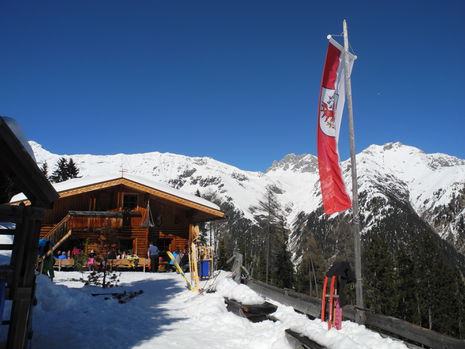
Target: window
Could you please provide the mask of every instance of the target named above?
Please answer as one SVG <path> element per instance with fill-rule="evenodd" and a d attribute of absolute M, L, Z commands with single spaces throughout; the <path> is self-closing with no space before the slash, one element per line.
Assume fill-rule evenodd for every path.
<path fill-rule="evenodd" d="M 128 253 L 132 253 L 133 251 L 133 240 L 131 239 L 123 239 L 119 240 L 119 249 L 120 251 L 124 251 Z"/>
<path fill-rule="evenodd" d="M 123 201 L 123 209 L 132 210 L 136 208 L 137 206 L 137 194 L 124 194 Z"/>

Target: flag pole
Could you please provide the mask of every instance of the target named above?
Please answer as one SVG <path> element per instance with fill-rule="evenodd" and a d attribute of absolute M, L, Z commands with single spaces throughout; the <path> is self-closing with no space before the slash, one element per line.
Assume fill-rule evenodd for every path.
<path fill-rule="evenodd" d="M 363 311 L 364 307 L 363 294 L 361 267 L 361 244 L 360 229 L 359 210 L 358 193 L 357 176 L 356 163 L 355 146 L 354 125 L 353 118 L 352 95 L 349 66 L 349 46 L 347 25 L 347 21 L 344 19 L 343 23 L 344 47 L 345 80 L 347 101 L 350 143 L 351 162 L 352 184 L 352 202 L 353 224 L 354 245 L 355 265 L 356 287 L 356 311 L 355 318 L 357 323 L 361 324 L 365 324 L 365 315 Z"/>

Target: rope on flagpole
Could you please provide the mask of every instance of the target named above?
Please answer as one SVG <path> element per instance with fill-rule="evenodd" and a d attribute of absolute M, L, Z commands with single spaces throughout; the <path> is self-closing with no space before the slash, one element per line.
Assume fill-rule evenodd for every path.
<path fill-rule="evenodd" d="M 330 40 L 332 39 L 330 38 L 337 37 L 341 37 L 345 36 L 342 34 L 339 35 L 333 34 L 329 34 L 328 36 L 327 34 L 327 39 Z M 353 48 L 349 42 L 349 52 L 354 55 L 357 56 L 354 49 Z"/>
<path fill-rule="evenodd" d="M 342 37 L 345 35 L 342 33 L 340 34 L 331 34 L 327 35 L 327 38 L 330 39 L 330 37 Z"/>

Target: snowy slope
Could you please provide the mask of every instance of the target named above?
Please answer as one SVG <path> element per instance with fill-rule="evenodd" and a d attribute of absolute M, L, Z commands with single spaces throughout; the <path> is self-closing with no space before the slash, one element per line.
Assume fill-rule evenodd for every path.
<path fill-rule="evenodd" d="M 72 349 L 112 348 L 116 349 L 131 348 L 160 348 L 183 349 L 187 348 L 248 349 L 295 349 L 294 343 L 287 341 L 284 330 L 290 328 L 306 335 L 331 349 L 361 348 L 394 349 L 407 349 L 402 342 L 382 337 L 378 334 L 352 322 L 344 321 L 342 330 L 327 330 L 327 325 L 318 319 L 310 320 L 304 315 L 295 313 L 292 308 L 278 304 L 278 310 L 274 315 L 280 320 L 276 322 L 268 321 L 252 323 L 227 311 L 223 296 L 249 304 L 260 303 L 264 300 L 246 286 L 235 284 L 224 271 L 214 280 L 217 292 L 198 295 L 187 290 L 181 277 L 175 273 L 158 273 L 122 272 L 120 286 L 109 290 L 91 286 L 82 287 L 82 282 L 72 281 L 80 278 L 81 274 L 77 272 L 56 272 L 55 285 L 45 276 L 38 276 L 36 294 L 38 301 L 33 313 L 33 322 L 34 335 L 32 341 L 32 348 L 64 348 Z M 118 304 L 117 300 L 100 296 L 92 297 L 90 293 L 123 292 L 144 290 L 144 293 L 124 304 Z M 208 281 L 206 286 L 212 286 L 214 282 Z"/>
<path fill-rule="evenodd" d="M 273 187 L 281 206 L 286 210 L 289 227 L 300 212 L 311 213 L 321 207 L 321 195 L 318 178 L 317 159 L 312 155 L 299 155 L 289 154 L 279 161 L 275 161 L 266 173 L 246 171 L 207 157 L 191 157 L 168 153 L 153 152 L 140 154 L 93 155 L 88 154 L 71 156 L 78 166 L 82 177 L 93 176 L 121 175 L 121 168 L 128 174 L 138 175 L 192 194 L 199 190 L 202 196 L 215 197 L 222 202 L 229 202 L 248 219 L 254 221 L 250 208 L 264 198 L 267 187 Z M 464 240 L 462 253 L 465 253 L 465 233 L 460 225 L 465 215 L 465 161 L 445 154 L 427 154 L 416 148 L 398 143 L 389 143 L 382 146 L 372 145 L 357 155 L 359 191 L 367 195 L 367 201 L 391 194 L 406 202 L 442 236 L 461 248 L 459 241 Z M 53 154 L 44 149 L 38 144 L 31 141 L 30 143 L 39 164 L 46 162 L 51 173 L 60 157 L 70 158 L 70 156 Z M 350 164 L 348 160 L 341 163 L 344 177 L 349 193 L 351 189 Z M 454 208 L 450 209 L 452 201 Z"/>

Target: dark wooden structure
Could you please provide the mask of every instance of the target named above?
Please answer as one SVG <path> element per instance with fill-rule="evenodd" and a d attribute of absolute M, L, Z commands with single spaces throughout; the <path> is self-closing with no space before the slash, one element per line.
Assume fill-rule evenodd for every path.
<path fill-rule="evenodd" d="M 205 200 L 150 181 L 144 178 L 127 175 L 123 177 L 104 177 L 75 179 L 55 185 L 59 194 L 59 199 L 55 201 L 53 209 L 45 214 L 41 230 L 41 238 L 46 238 L 55 243 L 55 250 L 67 251 L 75 247 L 87 249 L 86 253 L 92 249 L 101 257 L 111 250 L 121 250 L 130 251 L 141 257 L 146 257 L 149 243 L 154 242 L 161 251 L 183 249 L 187 246 L 195 226 L 202 222 L 223 218 L 224 214 L 217 206 Z M 23 201 L 11 202 L 16 205 Z"/>
<path fill-rule="evenodd" d="M 458 339 L 432 331 L 393 317 L 376 314 L 366 311 L 366 326 L 385 334 L 392 335 L 405 341 L 406 345 L 412 348 L 417 348 L 419 344 L 436 349 L 461 349 L 465 348 L 465 340 Z M 285 305 L 292 306 L 295 310 L 303 313 L 315 318 L 319 318 L 321 310 L 321 299 L 312 297 L 286 289 L 281 289 L 253 279 L 249 279 L 244 283 L 259 294 Z M 355 310 L 353 306 L 348 305 L 344 307 L 344 319 L 347 320 L 355 321 Z"/>
<path fill-rule="evenodd" d="M 0 266 L 0 279 L 6 283 L 6 299 L 12 301 L 10 317 L 3 321 L 2 325 L 9 325 L 7 344 L 7 348 L 23 348 L 32 336 L 31 323 L 31 310 L 34 303 L 35 267 L 38 255 L 38 241 L 42 216 L 58 196 L 56 192 L 37 166 L 30 149 L 22 138 L 16 125 L 12 119 L 0 117 L 0 198 L 0 222 L 7 222 L 13 229 L 0 229 L 0 235 L 14 235 L 14 244 L 0 244 L 0 250 L 12 250 L 10 264 Z M 14 192 L 23 192 L 28 199 L 29 205 L 12 206 L 7 203 Z M 3 314 L 5 318 L 8 314 Z"/>

